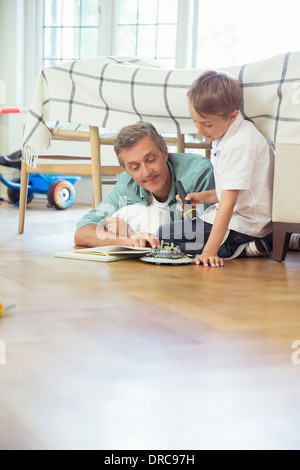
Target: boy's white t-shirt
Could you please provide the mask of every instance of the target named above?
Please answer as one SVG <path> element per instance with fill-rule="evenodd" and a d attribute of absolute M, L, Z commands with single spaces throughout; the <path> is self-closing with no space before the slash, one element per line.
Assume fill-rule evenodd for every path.
<path fill-rule="evenodd" d="M 274 152 L 271 146 L 265 138 L 250 121 L 245 121 L 240 114 L 222 138 L 214 142 L 212 148 L 212 161 L 214 169 L 217 197 L 219 201 L 223 190 L 240 190 L 239 195 L 228 229 L 251 236 L 262 238 L 272 232 L 272 223 L 271 219 L 272 213 L 273 182 L 274 174 Z M 201 218 L 208 223 L 213 224 L 216 216 L 219 204 L 215 204 L 207 209 Z"/>

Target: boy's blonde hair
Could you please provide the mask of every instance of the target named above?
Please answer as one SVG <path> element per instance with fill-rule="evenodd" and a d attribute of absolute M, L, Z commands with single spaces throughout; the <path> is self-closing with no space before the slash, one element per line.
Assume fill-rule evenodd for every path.
<path fill-rule="evenodd" d="M 193 84 L 188 93 L 188 96 L 190 103 L 199 115 L 216 115 L 228 119 L 233 112 L 240 109 L 242 101 L 242 92 L 238 81 L 226 73 L 214 71 L 208 71 L 201 75 Z"/>

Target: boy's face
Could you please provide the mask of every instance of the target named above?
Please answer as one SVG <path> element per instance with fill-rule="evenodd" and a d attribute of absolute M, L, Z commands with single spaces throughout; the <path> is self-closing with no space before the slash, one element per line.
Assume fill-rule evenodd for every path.
<path fill-rule="evenodd" d="M 190 114 L 194 122 L 197 129 L 198 133 L 206 137 L 208 141 L 212 142 L 223 137 L 226 133 L 231 125 L 236 119 L 239 113 L 239 110 L 234 111 L 228 119 L 226 119 L 220 116 L 214 115 L 203 114 L 203 115 L 198 114 L 189 102 L 189 108 Z"/>

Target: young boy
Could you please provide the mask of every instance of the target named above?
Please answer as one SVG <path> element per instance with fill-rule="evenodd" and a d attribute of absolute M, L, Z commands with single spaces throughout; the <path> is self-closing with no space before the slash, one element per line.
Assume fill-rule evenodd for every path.
<path fill-rule="evenodd" d="M 274 159 L 274 154 L 268 142 L 250 121 L 244 120 L 239 112 L 242 100 L 242 93 L 238 81 L 226 74 L 214 71 L 208 71 L 199 77 L 188 92 L 190 113 L 199 134 L 203 135 L 213 143 L 212 148 L 216 190 L 188 194 L 186 200 L 194 206 L 206 203 L 212 204 L 202 215 L 203 244 L 194 263 L 200 265 L 218 267 L 225 265 L 222 258 L 252 256 L 269 256 L 269 251 L 265 238 L 270 244 L 272 240 L 272 225 L 271 221 Z M 177 222 L 169 226 L 170 237 L 164 237 L 166 226 L 160 230 L 159 237 L 178 243 L 183 251 L 194 252 L 187 248 L 187 240 L 191 241 L 191 222 L 183 220 L 183 238 L 176 240 Z"/>

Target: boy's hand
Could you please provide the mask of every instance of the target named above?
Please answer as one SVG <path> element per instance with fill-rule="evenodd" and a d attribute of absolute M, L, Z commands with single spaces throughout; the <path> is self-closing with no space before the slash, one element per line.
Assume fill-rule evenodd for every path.
<path fill-rule="evenodd" d="M 198 265 L 204 264 L 202 265 L 206 267 L 212 266 L 210 267 L 224 267 L 224 261 L 216 255 L 212 253 L 205 251 L 200 255 L 196 257 L 194 262 L 197 266 Z"/>
<path fill-rule="evenodd" d="M 185 198 L 188 204 L 190 204 L 194 207 L 196 207 L 199 205 L 203 204 L 202 197 L 202 193 L 191 193 L 187 194 L 186 198 Z M 184 205 L 180 196 L 178 195 L 176 195 L 176 200 L 179 202 L 181 202 L 181 210 L 183 213 L 184 207 Z"/>

